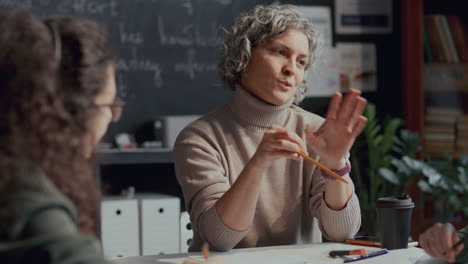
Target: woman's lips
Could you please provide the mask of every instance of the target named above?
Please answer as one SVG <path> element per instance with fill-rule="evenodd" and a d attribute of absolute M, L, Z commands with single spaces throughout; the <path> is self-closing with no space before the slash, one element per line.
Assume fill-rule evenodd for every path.
<path fill-rule="evenodd" d="M 292 84 L 287 81 L 278 81 L 278 83 L 279 83 L 283 90 L 287 91 L 292 88 Z"/>

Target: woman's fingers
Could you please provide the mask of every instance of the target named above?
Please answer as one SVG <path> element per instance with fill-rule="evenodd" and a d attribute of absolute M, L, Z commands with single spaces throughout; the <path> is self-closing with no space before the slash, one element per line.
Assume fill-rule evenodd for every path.
<path fill-rule="evenodd" d="M 463 251 L 464 247 L 464 246 L 463 242 L 462 244 L 456 247 L 453 251 L 455 256 L 459 254 Z M 456 238 L 454 241 L 455 241 L 454 244 L 458 242 L 459 240 L 460 242 L 460 239 L 456 233 L 453 235 L 457 237 Z"/>
<path fill-rule="evenodd" d="M 278 126 L 272 126 L 272 128 L 275 132 L 274 131 L 273 137 L 280 139 L 287 140 L 293 142 L 298 145 L 300 149 L 295 151 L 302 151 L 306 153 L 307 153 L 307 149 L 306 145 L 302 139 L 296 134 L 298 133 L 293 132 Z"/>
<path fill-rule="evenodd" d="M 367 103 L 367 101 L 366 99 L 361 97 L 357 97 L 355 106 L 349 118 L 349 127 L 353 128 L 354 127 L 355 127 L 357 122 L 359 122 L 360 118 L 361 117 Z"/>
<path fill-rule="evenodd" d="M 432 233 L 433 228 L 431 228 L 427 230 L 420 236 L 420 242 L 422 247 L 429 255 L 433 257 L 437 257 L 437 253 L 434 248 L 434 242 L 435 240 Z"/>
<path fill-rule="evenodd" d="M 363 116 L 359 116 L 359 118 L 352 130 L 352 135 L 354 138 L 358 137 L 360 133 L 364 130 L 365 127 L 367 122 L 367 118 Z"/>
<path fill-rule="evenodd" d="M 456 236 L 455 230 L 448 227 L 450 226 L 444 224 L 441 228 L 439 235 L 439 241 L 440 251 L 441 257 L 448 261 L 453 261 L 455 260 L 455 256 L 454 251 L 452 248 L 454 244 L 454 235 Z"/>
<path fill-rule="evenodd" d="M 340 93 L 335 93 L 332 97 L 332 98 L 329 104 L 327 113 L 326 118 L 329 119 L 336 119 L 338 118 L 338 114 L 342 100 L 342 94 Z"/>
<path fill-rule="evenodd" d="M 366 99 L 360 96 L 361 92 L 352 88 L 345 97 L 344 100 L 341 94 L 337 93 L 333 96 L 328 108 L 327 117 L 326 115 L 327 120 L 337 120 L 345 126 L 350 131 L 357 131 L 361 132 L 362 122 L 364 121 L 362 118 L 362 114 L 364 110 L 367 103 Z M 319 130 L 314 134 L 319 135 L 321 131 Z"/>
<path fill-rule="evenodd" d="M 294 153 L 296 153 L 302 150 L 300 146 L 294 142 L 284 139 L 277 139 L 273 141 L 271 145 L 274 150 L 282 151 L 286 151 Z"/>
<path fill-rule="evenodd" d="M 438 257 L 437 252 L 434 250 L 433 245 L 434 247 L 432 240 L 433 242 L 433 238 L 423 237 L 425 238 L 420 239 L 421 243 L 422 248 L 423 247 L 427 254 L 428 254 L 433 257 Z"/>
<path fill-rule="evenodd" d="M 454 262 L 456 258 L 457 255 L 462 251 L 463 247 L 463 245 L 458 246 L 457 248 L 453 249 L 453 247 L 460 239 L 457 234 L 455 229 L 451 225 L 447 224 L 446 223 L 443 227 L 443 231 L 446 238 L 442 236 L 442 239 L 446 239 L 443 255 L 447 261 Z"/>
<path fill-rule="evenodd" d="M 360 91 L 355 89 L 351 89 L 345 97 L 342 104 L 339 109 L 338 116 L 337 114 L 338 119 L 345 121 L 349 121 L 353 112 L 353 111 L 356 106 L 357 100 L 360 96 L 361 92 Z"/>

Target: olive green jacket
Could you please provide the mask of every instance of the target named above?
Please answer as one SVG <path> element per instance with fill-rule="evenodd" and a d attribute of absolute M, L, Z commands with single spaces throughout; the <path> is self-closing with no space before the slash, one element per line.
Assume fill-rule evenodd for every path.
<path fill-rule="evenodd" d="M 96 238 L 82 234 L 78 231 L 76 222 L 77 217 L 76 209 L 70 200 L 66 198 L 35 165 L 19 170 L 13 177 L 13 186 L 15 191 L 0 200 L 0 263 L 59 263 L 63 264 L 76 263 L 86 264 L 91 263 L 107 263 L 103 256 L 100 244 Z"/>
<path fill-rule="evenodd" d="M 463 243 L 464 243 L 464 248 L 462 252 L 456 257 L 457 262 L 462 263 L 468 263 L 468 226 L 462 229 L 457 232 L 458 234 L 461 238 L 466 237 Z"/>

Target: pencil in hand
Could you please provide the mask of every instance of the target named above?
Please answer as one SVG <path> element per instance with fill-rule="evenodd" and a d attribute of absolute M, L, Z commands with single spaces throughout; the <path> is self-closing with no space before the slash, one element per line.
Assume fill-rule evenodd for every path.
<path fill-rule="evenodd" d="M 344 178 L 328 168 L 320 163 L 316 161 L 310 157 L 305 153 L 301 151 L 297 153 L 308 161 L 314 164 L 321 169 L 331 175 L 335 177 L 341 181 L 348 184 L 348 183 Z"/>
<path fill-rule="evenodd" d="M 202 253 L 205 260 L 209 258 L 209 246 L 207 242 L 204 242 L 202 248 Z"/>
<path fill-rule="evenodd" d="M 455 249 L 461 245 L 464 241 L 466 237 L 462 237 L 458 242 L 453 245 L 452 249 Z"/>
<path fill-rule="evenodd" d="M 462 244 L 463 244 L 464 241 L 466 237 L 462 237 L 459 241 L 452 246 L 452 250 L 454 250 Z M 443 252 L 443 254 L 441 255 L 446 256 L 447 254 L 447 252 Z"/>

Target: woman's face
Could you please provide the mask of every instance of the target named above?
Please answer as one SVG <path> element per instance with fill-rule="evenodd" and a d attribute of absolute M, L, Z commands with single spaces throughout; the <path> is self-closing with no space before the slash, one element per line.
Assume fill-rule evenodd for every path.
<path fill-rule="evenodd" d="M 116 100 L 116 94 L 115 69 L 115 65 L 109 65 L 106 72 L 106 79 L 105 84 L 103 88 L 94 98 L 93 103 L 96 109 L 95 114 L 91 118 L 88 125 L 89 131 L 88 135 L 86 137 L 85 141 L 89 143 L 86 150 L 86 154 L 88 157 L 91 153 L 94 147 L 101 139 L 104 135 L 110 123 L 115 120 L 115 118 L 111 109 Z"/>
<path fill-rule="evenodd" d="M 241 74 L 241 85 L 248 91 L 260 99 L 268 103 L 275 105 L 282 105 L 289 102 L 295 94 L 298 88 L 304 79 L 305 68 L 308 62 L 309 56 L 309 42 L 307 37 L 301 30 L 293 29 L 288 29 L 284 34 L 277 38 L 257 46 L 253 49 L 251 58 L 245 70 Z"/>

